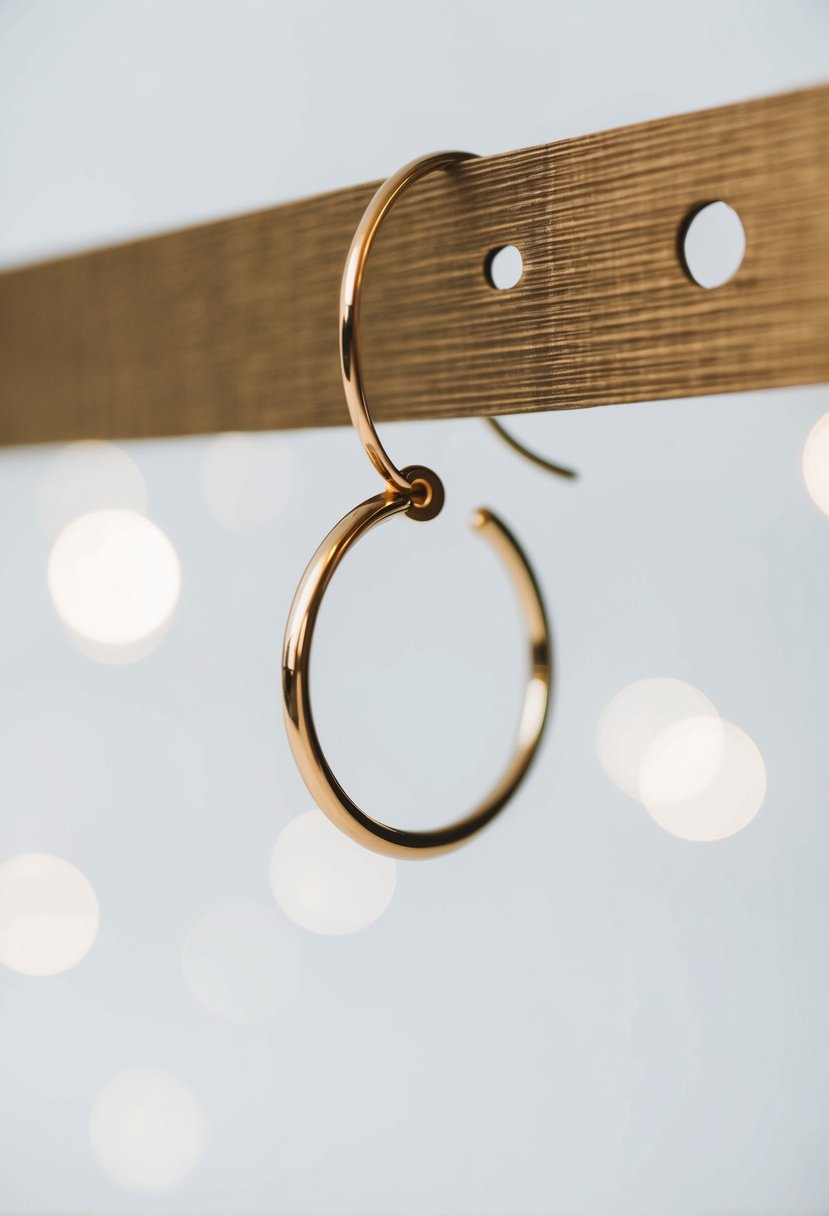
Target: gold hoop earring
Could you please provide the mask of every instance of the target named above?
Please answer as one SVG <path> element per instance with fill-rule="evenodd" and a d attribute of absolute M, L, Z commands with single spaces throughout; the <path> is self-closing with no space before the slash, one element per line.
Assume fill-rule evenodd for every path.
<path fill-rule="evenodd" d="M 318 805 L 337 827 L 372 851 L 403 858 L 426 857 L 450 851 L 472 837 L 494 819 L 519 787 L 537 753 L 547 717 L 551 685 L 552 659 L 548 625 L 539 587 L 525 554 L 507 526 L 491 512 L 482 508 L 473 513 L 471 523 L 498 553 L 516 588 L 529 643 L 529 673 L 515 752 L 499 782 L 479 806 L 458 821 L 437 830 L 410 830 L 393 827 L 370 817 L 353 802 L 330 769 L 317 735 L 312 712 L 309 681 L 312 640 L 322 599 L 334 573 L 349 549 L 369 530 L 399 512 L 421 522 L 435 517 L 443 507 L 444 493 L 440 479 L 431 469 L 420 465 L 397 468 L 383 447 L 369 412 L 362 381 L 359 353 L 360 302 L 365 265 L 374 237 L 386 213 L 406 188 L 430 171 L 447 168 L 470 155 L 461 152 L 447 152 L 421 158 L 403 167 L 380 187 L 369 204 L 354 235 L 342 277 L 340 304 L 340 353 L 343 384 L 351 419 L 370 461 L 385 482 L 385 490 L 352 509 L 333 528 L 316 551 L 297 588 L 286 626 L 282 660 L 283 712 L 290 745 L 303 779 Z"/>

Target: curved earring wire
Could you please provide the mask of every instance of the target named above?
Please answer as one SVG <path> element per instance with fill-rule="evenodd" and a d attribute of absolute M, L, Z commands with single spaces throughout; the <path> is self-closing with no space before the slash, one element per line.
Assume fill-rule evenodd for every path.
<path fill-rule="evenodd" d="M 463 818 L 441 829 L 411 830 L 392 827 L 367 815 L 349 796 L 328 765 L 315 728 L 310 693 L 310 664 L 314 631 L 323 596 L 335 572 L 348 550 L 367 532 L 392 515 L 407 510 L 409 495 L 388 491 L 363 502 L 348 513 L 328 534 L 311 560 L 298 587 L 289 615 L 283 649 L 282 670 L 284 719 L 293 756 L 312 796 L 331 821 L 358 843 L 374 851 L 398 858 L 431 857 L 453 850 L 487 825 L 504 807 L 523 780 L 536 753 L 547 717 L 552 677 L 552 659 L 548 625 L 539 587 L 520 545 L 504 523 L 490 511 L 478 508 L 470 522 L 497 552 L 513 581 L 529 639 L 529 673 L 515 751 L 499 782 L 481 804 Z"/>
<path fill-rule="evenodd" d="M 361 536 L 387 518 L 401 512 L 414 519 L 429 520 L 440 512 L 444 499 L 442 483 L 434 471 L 419 465 L 398 469 L 384 450 L 368 409 L 361 377 L 358 340 L 361 290 L 367 256 L 380 223 L 402 191 L 434 168 L 444 168 L 468 157 L 466 152 L 446 152 L 414 160 L 387 180 L 375 193 L 355 233 L 343 272 L 340 300 L 340 353 L 343 384 L 351 419 L 372 464 L 385 482 L 385 491 L 353 508 L 331 531 L 316 551 L 296 591 L 286 627 L 282 660 L 283 713 L 292 752 L 307 786 L 320 808 L 335 825 L 368 849 L 396 857 L 427 857 L 453 850 L 488 824 L 504 807 L 526 775 L 538 749 L 548 713 L 552 675 L 551 645 L 545 611 L 537 582 L 522 549 L 508 528 L 490 511 L 480 508 L 470 522 L 499 554 L 516 588 L 529 640 L 530 670 L 514 754 L 499 782 L 479 806 L 463 818 L 444 828 L 420 831 L 396 828 L 370 817 L 353 802 L 328 765 L 316 731 L 310 696 L 310 661 L 314 631 L 323 596 L 343 557 Z"/>
<path fill-rule="evenodd" d="M 576 479 L 579 475 L 577 471 L 569 467 L 556 464 L 533 450 L 527 447 L 512 435 L 496 417 L 488 417 L 484 419 L 497 435 L 513 450 L 533 464 L 550 473 L 568 479 Z"/>
<path fill-rule="evenodd" d="M 343 384 L 351 421 L 373 466 L 390 488 L 411 495 L 411 488 L 384 448 L 370 414 L 364 390 L 358 341 L 362 289 L 367 259 L 377 232 L 385 216 L 402 193 L 416 181 L 434 170 L 477 158 L 476 154 L 463 151 L 446 151 L 419 158 L 409 163 L 385 180 L 375 193 L 364 213 L 352 239 L 341 280 L 340 301 L 340 364 Z M 570 468 L 556 464 L 525 446 L 508 432 L 496 418 L 490 417 L 485 420 L 508 446 L 535 465 L 554 475 L 574 479 L 578 474 Z"/>
<path fill-rule="evenodd" d="M 474 158 L 474 154 L 461 151 L 446 151 L 422 157 L 410 162 L 388 178 L 378 189 L 369 203 L 356 230 L 346 260 L 340 289 L 340 363 L 344 390 L 351 421 L 373 466 L 389 487 L 412 497 L 412 487 L 388 455 L 378 435 L 369 410 L 364 391 L 358 340 L 362 288 L 367 258 L 382 220 L 399 197 L 409 186 L 432 171 Z"/>

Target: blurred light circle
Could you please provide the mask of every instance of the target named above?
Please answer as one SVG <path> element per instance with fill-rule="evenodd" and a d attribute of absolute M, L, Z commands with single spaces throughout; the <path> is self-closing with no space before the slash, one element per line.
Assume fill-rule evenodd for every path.
<path fill-rule="evenodd" d="M 223 905 L 212 910 L 198 920 L 189 933 L 182 952 L 182 966 L 185 979 L 196 1000 L 210 1013 L 229 1022 L 247 1024 L 262 1022 L 294 1000 L 299 992 L 301 977 L 301 956 L 295 933 L 274 910 L 250 903 Z"/>
<path fill-rule="evenodd" d="M 202 490 L 208 510 L 216 521 L 227 530 L 241 534 L 259 531 L 284 517 L 289 504 L 292 504 L 298 484 L 296 461 L 293 451 L 284 437 L 262 434 L 227 433 L 210 440 L 204 454 L 201 471 Z"/>
<path fill-rule="evenodd" d="M 681 720 L 657 734 L 647 749 L 640 768 L 639 792 L 641 801 L 651 805 L 667 805 L 692 798 L 706 789 L 714 779 L 722 763 L 724 748 L 724 723 L 719 717 L 701 716 Z"/>
<path fill-rule="evenodd" d="M 84 514 L 62 530 L 52 549 L 48 566 L 48 585 L 54 605 L 64 624 L 81 639 L 105 647 L 133 646 L 157 635 L 169 621 L 178 600 L 181 581 L 180 564 L 175 549 L 162 530 L 144 516 L 126 509 L 107 509 Z"/>
<path fill-rule="evenodd" d="M 126 1188 L 144 1191 L 161 1191 L 174 1186 L 190 1173 L 202 1155 L 205 1139 L 205 1121 L 200 1105 L 188 1087 L 177 1078 L 157 1068 L 131 1067 L 113 1076 L 98 1093 L 90 1115 L 89 1130 L 93 1150 L 104 1170 L 116 1181 Z"/>
<path fill-rule="evenodd" d="M 711 722 L 703 724 L 698 720 L 673 724 L 654 740 L 644 761 L 641 794 L 643 804 L 659 826 L 677 836 L 690 841 L 716 841 L 737 833 L 749 824 L 760 808 L 766 794 L 766 771 L 761 754 L 749 736 L 729 722 L 720 721 L 719 757 L 709 780 L 688 783 L 697 786 L 684 797 L 676 797 L 678 786 L 666 790 L 672 796 L 665 798 L 666 788 L 665 775 L 673 759 L 686 774 L 697 765 L 697 777 L 711 767 L 717 748 Z"/>
<path fill-rule="evenodd" d="M 709 717 L 717 719 L 717 711 L 705 695 L 693 686 L 671 677 L 656 677 L 638 681 L 623 688 L 610 701 L 601 715 L 596 728 L 595 745 L 599 760 L 607 776 L 619 789 L 637 800 L 640 796 L 640 772 L 645 755 L 656 736 L 674 723 L 690 718 Z"/>
<path fill-rule="evenodd" d="M 315 809 L 297 817 L 284 828 L 277 840 L 271 857 L 270 876 L 273 893 L 282 910 L 298 925 L 317 934 L 343 935 L 365 928 L 380 916 L 391 900 L 396 885 L 396 865 L 394 860 L 363 848 L 333 826 L 321 812 Z"/>
<path fill-rule="evenodd" d="M 94 890 L 85 876 L 69 862 L 49 854 L 32 853 L 20 855 L 0 864 L 0 961 L 16 972 L 32 976 L 47 976 L 61 973 L 76 965 L 88 952 L 95 941 L 99 924 L 99 906 Z"/>
<path fill-rule="evenodd" d="M 829 414 L 825 414 L 813 427 L 805 443 L 802 461 L 805 484 L 811 497 L 820 510 L 829 515 Z"/>
<path fill-rule="evenodd" d="M 136 462 L 121 448 L 109 442 L 97 441 L 82 441 L 61 447 L 48 462 L 41 476 L 37 492 L 37 516 L 42 529 L 49 539 L 54 539 L 60 531 L 79 516 L 104 508 L 125 508 L 144 514 L 147 509 L 147 491 L 143 476 Z"/>

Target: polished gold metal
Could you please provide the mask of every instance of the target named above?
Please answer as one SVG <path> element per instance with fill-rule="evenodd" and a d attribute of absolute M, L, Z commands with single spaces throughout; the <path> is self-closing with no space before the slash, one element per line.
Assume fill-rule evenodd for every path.
<path fill-rule="evenodd" d="M 578 477 L 577 471 L 555 463 L 526 446 L 513 436 L 496 417 L 487 417 L 485 420 L 499 438 L 518 454 L 538 467 L 552 474 L 569 479 L 574 479 Z"/>
<path fill-rule="evenodd" d="M 453 850 L 483 828 L 502 810 L 524 778 L 538 749 L 548 713 L 552 674 L 550 635 L 539 587 L 522 548 L 505 524 L 490 511 L 480 507 L 470 521 L 498 554 L 514 582 L 529 640 L 529 675 L 514 754 L 497 785 L 478 807 L 456 822 L 439 829 L 411 830 L 394 827 L 370 817 L 352 801 L 328 765 L 314 725 L 310 691 L 310 663 L 314 631 L 324 593 L 344 556 L 360 537 L 384 520 L 402 512 L 417 520 L 433 519 L 443 507 L 444 493 L 440 478 L 430 469 L 417 464 L 398 469 L 388 456 L 376 432 L 366 400 L 360 368 L 358 343 L 361 287 L 368 252 L 384 215 L 407 187 L 433 169 L 446 168 L 470 154 L 449 151 L 413 161 L 391 177 L 374 195 L 357 229 L 345 265 L 341 287 L 340 346 L 342 380 L 351 419 L 372 464 L 385 482 L 385 491 L 353 508 L 327 535 L 310 562 L 297 589 L 287 621 L 282 660 L 283 712 L 291 749 L 309 791 L 329 819 L 357 842 L 379 853 L 402 858 L 427 857 Z"/>
<path fill-rule="evenodd" d="M 515 585 L 529 641 L 529 675 L 514 755 L 499 782 L 485 800 L 467 816 L 445 827 L 431 830 L 411 830 L 394 827 L 368 816 L 348 795 L 328 764 L 314 725 L 310 691 L 310 664 L 314 631 L 323 596 L 343 557 L 362 535 L 386 519 L 407 509 L 408 495 L 388 490 L 355 507 L 332 530 L 319 547 L 300 582 L 289 615 L 283 653 L 283 707 L 287 733 L 294 758 L 314 800 L 333 823 L 360 844 L 376 852 L 399 858 L 429 858 L 455 849 L 490 823 L 506 804 L 521 783 L 537 751 L 547 716 L 551 684 L 552 660 L 549 632 L 539 587 L 522 549 L 507 527 L 492 512 L 479 508 L 470 522 L 499 554 Z"/>
<path fill-rule="evenodd" d="M 407 164 L 386 180 L 376 191 L 364 213 L 352 239 L 341 281 L 340 298 L 340 363 L 343 385 L 351 421 L 372 464 L 390 489 L 396 489 L 412 498 L 411 486 L 389 457 L 377 433 L 367 403 L 364 389 L 358 340 L 362 289 L 367 258 L 382 220 L 402 193 L 416 181 L 430 172 L 475 157 L 469 152 L 447 151 L 419 158 Z"/>
<path fill-rule="evenodd" d="M 372 464 L 388 486 L 411 496 L 411 490 L 402 473 L 394 464 L 381 442 L 369 410 L 364 389 L 358 341 L 362 289 L 367 261 L 374 239 L 383 219 L 400 195 L 417 180 L 437 169 L 447 168 L 459 162 L 476 158 L 477 154 L 460 151 L 446 151 L 413 160 L 387 179 L 374 194 L 357 227 L 348 252 L 340 290 L 340 364 L 343 384 L 351 421 Z M 496 418 L 488 417 L 486 421 L 500 438 L 517 453 L 544 470 L 565 478 L 576 478 L 577 472 L 548 460 L 522 444 Z M 427 518 L 417 513 L 417 501 L 411 515 L 420 518 Z"/>

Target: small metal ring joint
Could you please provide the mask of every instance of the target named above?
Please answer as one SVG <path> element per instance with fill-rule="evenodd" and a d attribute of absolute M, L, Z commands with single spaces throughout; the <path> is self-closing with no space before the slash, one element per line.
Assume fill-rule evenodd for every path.
<path fill-rule="evenodd" d="M 358 345 L 361 289 L 366 258 L 379 225 L 393 203 L 408 186 L 432 170 L 447 167 L 468 157 L 467 153 L 447 152 L 415 160 L 388 179 L 377 191 L 357 228 L 344 269 L 341 293 L 340 348 L 343 383 L 351 418 L 371 463 L 385 482 L 385 490 L 349 511 L 327 535 L 312 558 L 295 593 L 286 628 L 282 660 L 283 712 L 291 749 L 304 780 L 315 801 L 332 822 L 360 844 L 376 852 L 402 858 L 427 857 L 453 850 L 481 830 L 503 809 L 524 778 L 538 750 L 547 717 L 552 679 L 551 636 L 539 587 L 524 552 L 507 526 L 490 511 L 480 507 L 472 516 L 471 524 L 497 552 L 511 577 L 516 590 L 529 643 L 529 672 L 515 750 L 500 780 L 482 803 L 467 815 L 446 827 L 429 830 L 409 830 L 391 826 L 369 816 L 352 801 L 330 768 L 316 732 L 310 696 L 310 661 L 314 631 L 324 594 L 343 557 L 362 536 L 384 520 L 402 512 L 421 522 L 437 517 L 444 503 L 444 491 L 439 476 L 422 464 L 397 468 L 386 453 L 371 419 L 362 384 Z"/>

